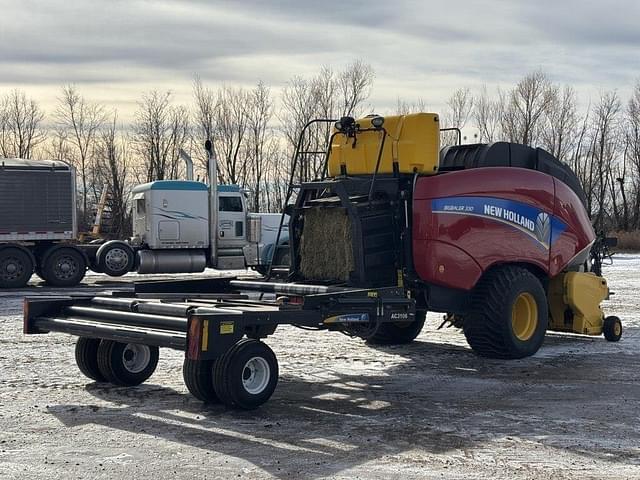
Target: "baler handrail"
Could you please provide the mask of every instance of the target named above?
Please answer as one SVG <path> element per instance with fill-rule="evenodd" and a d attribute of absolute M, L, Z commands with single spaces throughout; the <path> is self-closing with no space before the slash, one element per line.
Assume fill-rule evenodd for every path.
<path fill-rule="evenodd" d="M 460 128 L 456 127 L 450 127 L 446 128 L 441 128 L 439 132 L 456 131 L 457 133 L 458 140 L 457 144 L 458 146 L 462 145 L 462 133 Z"/>
<path fill-rule="evenodd" d="M 309 152 L 301 152 L 304 136 L 310 126 L 319 123 L 335 123 L 336 119 L 321 118 L 317 119 L 313 119 L 306 123 L 299 135 L 296 149 L 293 156 L 290 176 L 286 195 L 280 219 L 278 230 L 274 244 L 274 247 L 271 252 L 268 268 L 265 278 L 268 280 L 271 278 L 273 263 L 278 250 L 283 226 L 286 213 L 286 208 L 290 200 L 292 194 L 295 174 L 298 162 L 298 158 L 301 154 L 305 154 Z"/>

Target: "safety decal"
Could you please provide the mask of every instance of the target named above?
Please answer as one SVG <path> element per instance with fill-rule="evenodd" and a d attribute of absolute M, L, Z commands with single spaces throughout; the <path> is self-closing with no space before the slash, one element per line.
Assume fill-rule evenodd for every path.
<path fill-rule="evenodd" d="M 491 197 L 446 197 L 432 200 L 432 212 L 438 214 L 452 214 L 481 217 L 503 223 L 520 230 L 546 249 L 566 230 L 566 224 L 556 217 L 534 206 L 515 201 Z"/>

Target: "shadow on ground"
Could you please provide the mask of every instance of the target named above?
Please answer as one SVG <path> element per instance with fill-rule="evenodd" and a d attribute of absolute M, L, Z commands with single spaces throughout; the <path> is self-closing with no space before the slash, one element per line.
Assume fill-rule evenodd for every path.
<path fill-rule="evenodd" d="M 204 405 L 186 393 L 151 384 L 133 388 L 121 388 L 93 383 L 86 387 L 90 395 L 117 405 L 113 407 L 93 405 L 54 405 L 47 409 L 68 427 L 96 424 L 133 433 L 149 435 L 197 448 L 241 458 L 280 478 L 315 478 L 339 473 L 372 460 L 415 452 L 469 456 L 485 443 L 507 437 L 536 442 L 609 462 L 637 462 L 640 434 L 633 423 L 626 421 L 636 418 L 640 389 L 633 378 L 617 376 L 616 362 L 634 362 L 637 366 L 627 365 L 626 371 L 637 372 L 639 360 L 618 349 L 602 354 L 570 353 L 600 339 L 550 335 L 544 348 L 559 348 L 569 353 L 507 362 L 478 358 L 466 348 L 422 341 L 403 347 L 385 347 L 378 350 L 399 356 L 402 364 L 358 373 L 357 369 L 333 368 L 331 364 L 302 368 L 299 375 L 292 367 L 285 369 L 273 399 L 258 410 L 249 412 L 231 411 L 219 405 Z M 619 400 L 615 412 L 610 408 L 612 395 Z M 376 360 L 376 350 L 372 350 L 372 361 Z"/>

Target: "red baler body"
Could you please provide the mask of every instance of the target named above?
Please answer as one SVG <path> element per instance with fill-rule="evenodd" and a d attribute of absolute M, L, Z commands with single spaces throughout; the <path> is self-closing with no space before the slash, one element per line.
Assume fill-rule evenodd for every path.
<path fill-rule="evenodd" d="M 491 167 L 448 172 L 435 176 L 418 178 L 415 186 L 413 208 L 413 258 L 416 271 L 423 281 L 437 285 L 465 290 L 471 290 L 485 271 L 495 265 L 505 263 L 520 263 L 533 265 L 551 278 L 576 262 L 582 262 L 595 237 L 587 212 L 574 192 L 562 182 L 551 176 L 534 170 L 509 167 Z"/>

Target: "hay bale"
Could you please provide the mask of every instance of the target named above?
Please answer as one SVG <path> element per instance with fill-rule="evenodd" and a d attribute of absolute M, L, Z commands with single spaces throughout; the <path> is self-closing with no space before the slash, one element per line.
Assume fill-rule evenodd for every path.
<path fill-rule="evenodd" d="M 354 270 L 354 263 L 352 241 L 352 223 L 345 208 L 327 207 L 314 207 L 304 211 L 304 225 L 300 243 L 300 271 L 305 279 L 310 280 L 335 281 L 348 281 L 350 272 Z"/>

